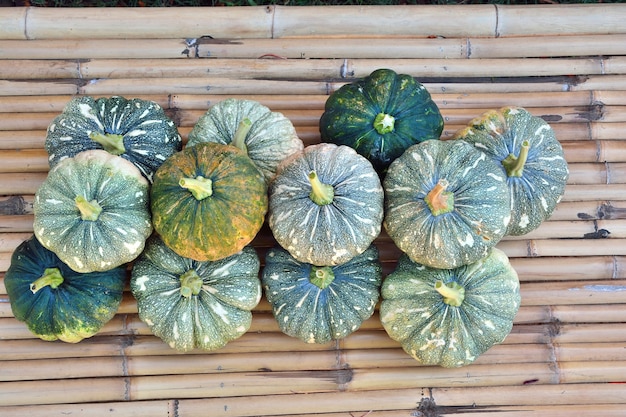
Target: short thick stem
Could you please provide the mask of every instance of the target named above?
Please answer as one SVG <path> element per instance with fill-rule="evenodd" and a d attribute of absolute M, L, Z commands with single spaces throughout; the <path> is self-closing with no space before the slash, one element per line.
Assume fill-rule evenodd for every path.
<path fill-rule="evenodd" d="M 332 268 L 329 266 L 312 266 L 309 279 L 311 283 L 315 285 L 321 289 L 327 288 L 333 281 L 335 277 Z"/>
<path fill-rule="evenodd" d="M 97 132 L 91 132 L 89 135 L 90 139 L 98 143 L 102 146 L 104 150 L 114 155 L 121 155 L 125 153 L 125 148 L 123 140 L 123 135 L 116 134 L 112 134 Z"/>
<path fill-rule="evenodd" d="M 29 285 L 30 291 L 34 294 L 44 287 L 48 286 L 53 289 L 55 289 L 62 284 L 64 280 L 59 269 L 57 268 L 46 268 L 42 276 Z"/>
<path fill-rule="evenodd" d="M 521 177 L 523 174 L 524 168 L 527 161 L 530 145 L 528 140 L 524 140 L 521 145 L 520 152 L 517 157 L 511 153 L 501 162 L 507 173 L 508 177 Z"/>
<path fill-rule="evenodd" d="M 180 292 L 183 297 L 189 298 L 194 295 L 198 295 L 202 289 L 203 281 L 201 277 L 197 273 L 195 270 L 191 269 L 186 272 L 180 276 L 180 284 L 181 282 Z"/>
<path fill-rule="evenodd" d="M 309 195 L 310 199 L 314 202 L 319 205 L 326 205 L 332 203 L 334 196 L 334 189 L 332 185 L 326 184 L 321 182 L 315 171 L 311 171 L 308 176 L 312 189 Z"/>
<path fill-rule="evenodd" d="M 252 123 L 249 118 L 243 118 L 240 122 L 232 140 L 230 145 L 234 146 L 242 150 L 247 153 L 247 147 L 245 141 L 247 135 L 251 129 Z"/>
<path fill-rule="evenodd" d="M 76 206 L 80 212 L 82 220 L 91 221 L 96 221 L 99 217 L 100 213 L 102 212 L 102 208 L 96 200 L 89 201 L 81 195 L 75 197 L 75 202 Z"/>
<path fill-rule="evenodd" d="M 453 306 L 459 306 L 463 303 L 465 296 L 465 290 L 462 286 L 455 282 L 444 283 L 444 282 L 440 280 L 435 282 L 435 289 L 443 298 L 444 303 Z"/>
<path fill-rule="evenodd" d="M 209 197 L 212 195 L 212 182 L 210 179 L 200 176 L 193 178 L 181 178 L 179 181 L 179 185 L 184 188 L 190 191 L 195 199 L 199 201 Z"/>
<path fill-rule="evenodd" d="M 395 118 L 389 114 L 383 113 L 379 113 L 375 118 L 373 124 L 374 127 L 379 134 L 385 134 L 389 133 L 393 131 L 395 126 Z"/>
<path fill-rule="evenodd" d="M 425 200 L 432 214 L 435 216 L 451 212 L 454 208 L 454 194 L 446 190 L 449 185 L 448 181 L 445 179 L 440 179 L 438 183 L 432 188 L 426 196 Z"/>

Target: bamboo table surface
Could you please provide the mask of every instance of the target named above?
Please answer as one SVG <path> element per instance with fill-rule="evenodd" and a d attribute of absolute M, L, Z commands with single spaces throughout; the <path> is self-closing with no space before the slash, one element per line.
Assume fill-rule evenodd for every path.
<path fill-rule="evenodd" d="M 626 4 L 524 6 L 478 5 L 450 6 L 376 6 L 90 9 L 0 8 L 0 416 L 200 416 L 375 417 L 472 415 L 484 417 L 551 416 L 625 416 L 626 396 L 626 26 Z M 504 238 L 498 245 L 510 258 L 521 280 L 522 304 L 510 335 L 466 367 L 449 369 L 419 365 L 386 335 L 376 314 L 352 335 L 327 345 L 309 345 L 280 333 L 265 298 L 254 311 L 251 331 L 216 352 L 177 353 L 151 334 L 139 319 L 133 298 L 127 290 L 117 315 L 95 336 L 75 344 L 41 341 L 13 317 L 3 281 L 14 248 L 33 233 L 32 197 L 49 171 L 44 145 L 46 127 L 73 95 L 140 97 L 159 102 L 178 126 L 184 141 L 196 120 L 213 104 L 230 96 L 254 99 L 290 117 L 306 146 L 320 141 L 317 123 L 328 95 L 339 87 L 382 67 L 413 75 L 429 89 L 446 120 L 442 140 L 487 109 L 510 105 L 522 106 L 551 124 L 563 146 L 571 173 L 564 196 L 551 218 L 526 236 Z M 400 253 L 383 231 L 377 241 L 386 275 L 392 271 Z M 252 243 L 261 253 L 275 243 L 266 226 Z"/>

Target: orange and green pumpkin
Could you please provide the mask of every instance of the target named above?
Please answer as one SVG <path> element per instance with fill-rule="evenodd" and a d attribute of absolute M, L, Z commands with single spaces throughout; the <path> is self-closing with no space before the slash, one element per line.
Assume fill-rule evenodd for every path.
<path fill-rule="evenodd" d="M 151 190 L 151 203 L 153 226 L 166 245 L 181 256 L 200 261 L 213 261 L 232 255 L 250 243 L 263 225 L 268 206 L 267 188 L 262 174 L 242 150 L 233 146 L 209 142 L 188 147 L 167 159 L 156 172 Z"/>

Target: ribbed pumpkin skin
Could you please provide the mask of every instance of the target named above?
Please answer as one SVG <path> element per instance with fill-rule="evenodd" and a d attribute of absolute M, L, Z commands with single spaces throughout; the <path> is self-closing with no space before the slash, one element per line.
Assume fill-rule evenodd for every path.
<path fill-rule="evenodd" d="M 259 303 L 262 293 L 259 275 L 260 261 L 253 247 L 245 247 L 242 251 L 221 260 L 210 262 L 200 262 L 179 256 L 165 245 L 156 235 L 149 239 L 144 252 L 134 263 L 131 273 L 131 292 L 137 301 L 139 316 L 150 328 L 153 333 L 174 349 L 184 352 L 197 348 L 210 351 L 218 349 L 243 335 L 250 328 L 252 317 L 251 311 Z M 186 297 L 181 294 L 181 276 L 191 270 L 195 271 L 202 281 L 202 286 L 198 294 Z"/>
<path fill-rule="evenodd" d="M 157 103 L 148 100 L 132 99 L 116 96 L 95 99 L 89 96 L 80 96 L 70 100 L 60 115 L 55 118 L 48 127 L 45 143 L 45 148 L 49 155 L 50 168 L 56 166 L 62 159 L 75 156 L 79 152 L 92 149 L 103 149 L 103 146 L 90 138 L 91 133 L 123 135 L 125 152 L 119 155 L 135 165 L 150 182 L 154 172 L 163 162 L 169 156 L 182 148 L 182 140 L 174 123 Z"/>
<path fill-rule="evenodd" d="M 469 144 L 462 141 L 427 141 L 413 146 L 391 164 L 383 183 L 386 197 L 384 227 L 396 245 L 414 261 L 436 268 L 453 268 L 476 261 L 485 256 L 505 234 L 510 218 L 510 201 L 505 177 L 495 162 Z M 454 209 L 450 212 L 436 216 L 431 211 L 426 201 L 426 196 L 444 178 L 449 184 L 447 191 L 454 195 Z"/>
<path fill-rule="evenodd" d="M 323 143 L 307 146 L 303 151 L 288 158 L 279 166 L 275 179 L 270 183 L 268 221 L 271 230 L 278 243 L 299 261 L 319 265 L 338 265 L 365 251 L 380 233 L 382 227 L 384 194 L 378 175 L 369 162 L 350 147 Z M 309 198 L 312 188 L 308 175 L 311 171 L 315 171 L 320 181 L 334 187 L 334 197 L 331 204 L 319 205 Z"/>
<path fill-rule="evenodd" d="M 461 139 L 472 144 L 478 149 L 484 152 L 501 166 L 506 175 L 502 162 L 510 153 L 518 157 L 523 141 L 528 141 L 530 145 L 528 157 L 521 176 L 508 176 L 507 181 L 510 191 L 512 206 L 512 218 L 507 231 L 507 235 L 523 235 L 537 228 L 545 220 L 549 218 L 563 195 L 569 174 L 568 165 L 564 157 L 563 149 L 550 125 L 541 118 L 534 116 L 525 109 L 517 107 L 505 107 L 498 110 L 491 110 L 472 120 L 467 127 L 455 133 L 453 139 Z"/>
<path fill-rule="evenodd" d="M 189 147 L 169 158 L 156 172 L 150 193 L 153 225 L 156 231 L 167 245 L 181 256 L 201 261 L 214 261 L 237 253 L 252 241 L 264 223 L 268 205 L 267 188 L 262 175 L 242 150 L 229 145 L 208 142 Z M 179 182 L 181 178 L 195 178 L 199 176 L 210 179 L 212 183 L 212 195 L 202 200 L 197 200 L 190 191 L 180 186 Z"/>
<path fill-rule="evenodd" d="M 84 274 L 74 271 L 59 259 L 54 253 L 43 247 L 34 236 L 20 244 L 12 254 L 11 263 L 4 277 L 4 282 L 11 305 L 12 312 L 17 320 L 25 322 L 31 332 L 43 340 L 50 341 L 59 340 L 70 343 L 76 343 L 95 334 L 109 321 L 113 318 L 121 302 L 126 279 L 126 267 L 122 266 L 107 271 Z M 34 292 L 30 290 L 30 285 L 39 279 L 47 268 L 58 268 L 64 280 L 57 288 L 46 286 Z"/>
<path fill-rule="evenodd" d="M 272 305 L 273 313 L 282 332 L 290 336 L 298 338 L 305 342 L 322 344 L 345 337 L 358 329 L 373 313 L 378 300 L 382 276 L 382 269 L 377 248 L 373 244 L 365 251 L 344 264 L 332 267 L 334 279 L 327 288 L 322 289 L 311 282 L 309 278 L 313 267 L 311 264 L 299 262 L 286 251 L 279 247 L 272 248 L 267 253 L 262 274 L 262 283 L 268 302 Z"/>
<path fill-rule="evenodd" d="M 245 138 L 245 143 L 248 155 L 263 174 L 267 183 L 274 177 L 278 165 L 285 157 L 302 150 L 304 146 L 291 121 L 281 113 L 272 111 L 267 107 L 254 100 L 229 98 L 215 104 L 203 115 L 198 120 L 189 134 L 187 146 L 193 146 L 198 143 L 211 142 L 226 144 L 231 144 L 240 123 L 245 118 L 249 119 L 251 123 L 250 129 Z"/>
<path fill-rule="evenodd" d="M 132 163 L 120 157 L 110 154 L 103 150 L 92 150 L 79 153 L 75 157 L 62 160 L 50 172 L 37 191 L 33 205 L 34 213 L 34 233 L 41 243 L 77 272 L 105 271 L 131 261 L 137 257 L 143 249 L 145 241 L 152 231 L 149 207 L 149 183 Z M 96 220 L 83 220 L 75 202 L 76 196 L 82 196 L 89 201 L 95 200 L 101 205 L 102 211 Z"/>
<path fill-rule="evenodd" d="M 363 79 L 344 85 L 330 95 L 325 104 L 325 109 L 319 121 L 320 132 L 322 141 L 351 147 L 370 161 L 378 172 L 383 173 L 391 162 L 401 155 L 409 146 L 429 139 L 439 139 L 443 130 L 444 122 L 439 109 L 424 86 L 409 75 L 397 73 L 389 69 L 378 69 Z M 396 118 L 393 130 L 387 133 L 381 133 L 373 127 L 376 117 L 380 112 Z"/>
<path fill-rule="evenodd" d="M 392 339 L 398 341 L 406 352 L 423 364 L 447 367 L 458 367 L 470 364 L 480 355 L 494 345 L 502 342 L 512 329 L 513 320 L 520 306 L 519 280 L 506 255 L 495 247 L 488 256 L 475 263 L 454 269 L 435 269 L 412 262 L 406 255 L 402 255 L 394 272 L 385 278 L 381 290 L 380 318 L 385 330 Z M 441 294 L 435 290 L 435 283 L 438 279 L 445 283 L 456 282 L 465 288 L 465 298 L 460 306 L 452 306 L 444 302 Z"/>

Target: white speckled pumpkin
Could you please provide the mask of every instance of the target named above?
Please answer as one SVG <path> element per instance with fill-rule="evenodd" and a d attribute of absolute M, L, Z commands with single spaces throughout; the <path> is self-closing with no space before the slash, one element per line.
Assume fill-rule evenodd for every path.
<path fill-rule="evenodd" d="M 146 323 L 154 334 L 175 349 L 184 352 L 197 348 L 209 351 L 215 350 L 240 337 L 250 328 L 252 317 L 251 311 L 259 303 L 262 292 L 259 278 L 260 262 L 254 248 L 247 246 L 240 252 L 217 261 L 202 262 L 179 256 L 167 246 L 155 235 L 149 239 L 145 250 L 134 263 L 131 273 L 131 291 L 137 302 L 140 319 Z"/>
<path fill-rule="evenodd" d="M 296 261 L 285 249 L 278 247 L 269 250 L 265 259 L 266 263 L 262 273 L 262 282 L 265 292 L 281 331 L 290 336 L 298 338 L 307 343 L 323 344 L 334 340 L 343 338 L 357 330 L 363 322 L 373 314 L 378 300 L 382 276 L 382 269 L 377 248 L 372 244 L 365 252 L 338 266 L 317 266 Z"/>
<path fill-rule="evenodd" d="M 201 116 L 189 134 L 187 146 L 193 146 L 199 143 L 208 142 L 213 142 L 232 145 L 245 150 L 257 168 L 262 172 L 267 184 L 274 177 L 277 166 L 285 157 L 302 150 L 304 146 L 291 121 L 281 113 L 272 111 L 267 107 L 254 100 L 233 98 L 228 98 L 211 106 L 207 112 Z"/>
<path fill-rule="evenodd" d="M 437 268 L 453 268 L 476 261 L 484 256 L 504 237 L 510 218 L 510 200 L 505 175 L 493 160 L 466 142 L 460 141 L 426 141 L 411 147 L 391 164 L 383 183 L 386 197 L 384 226 L 395 244 L 415 262 Z"/>
<path fill-rule="evenodd" d="M 564 193 L 569 172 L 562 148 L 551 126 L 541 118 L 534 116 L 525 109 L 517 107 L 505 107 L 498 110 L 491 110 L 472 120 L 467 127 L 457 132 L 453 138 L 460 139 L 470 143 L 496 161 L 506 176 L 510 192 L 512 208 L 511 220 L 506 235 L 523 235 L 535 229 L 551 215 Z"/>
<path fill-rule="evenodd" d="M 278 243 L 299 261 L 322 266 L 338 265 L 365 251 L 380 233 L 382 225 L 384 193 L 378 174 L 367 159 L 348 146 L 323 143 L 305 147 L 303 151 L 290 156 L 279 166 L 276 176 L 269 186 L 269 202 L 268 219 L 269 225 Z"/>
<path fill-rule="evenodd" d="M 108 270 L 133 260 L 140 254 L 153 229 L 149 207 L 149 184 L 135 165 L 119 156 L 113 155 L 103 150 L 90 150 L 79 153 L 74 157 L 61 160 L 50 172 L 36 193 L 33 205 L 34 213 L 34 233 L 43 246 L 52 251 L 73 270 L 84 273 Z"/>
<path fill-rule="evenodd" d="M 385 278 L 381 290 L 380 320 L 389 336 L 400 343 L 404 350 L 422 364 L 449 367 L 459 367 L 472 363 L 484 352 L 494 345 L 502 342 L 512 329 L 513 321 L 521 302 L 518 276 L 504 252 L 494 247 L 486 257 L 474 263 L 453 269 L 438 269 L 415 263 L 405 255 L 401 256 L 395 270 Z"/>

